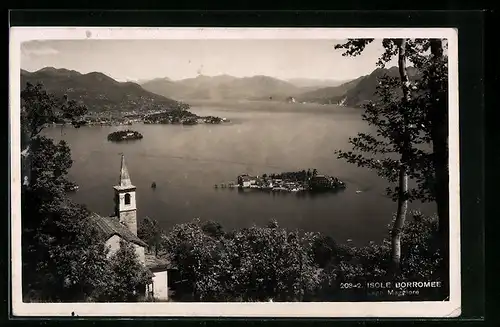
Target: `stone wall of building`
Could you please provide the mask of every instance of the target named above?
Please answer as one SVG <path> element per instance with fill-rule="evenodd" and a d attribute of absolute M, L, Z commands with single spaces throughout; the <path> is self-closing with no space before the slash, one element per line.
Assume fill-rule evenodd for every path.
<path fill-rule="evenodd" d="M 132 210 L 130 211 L 123 211 L 119 213 L 119 218 L 120 222 L 124 223 L 127 227 L 133 234 L 137 235 L 137 212 L 136 210 Z"/>

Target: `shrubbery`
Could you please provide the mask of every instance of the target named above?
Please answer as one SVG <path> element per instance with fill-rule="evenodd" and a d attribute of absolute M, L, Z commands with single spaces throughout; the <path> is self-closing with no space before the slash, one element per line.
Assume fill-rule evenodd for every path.
<path fill-rule="evenodd" d="M 145 292 L 146 286 L 150 280 L 150 273 L 142 263 L 140 263 L 134 248 L 131 244 L 121 240 L 119 250 L 110 257 L 105 275 L 106 283 L 103 288 L 96 290 L 95 300 L 99 301 L 114 302 L 136 302 L 145 300 Z"/>
<path fill-rule="evenodd" d="M 55 143 L 52 139 L 39 135 L 45 126 L 56 119 L 77 117 L 87 110 L 66 99 L 57 99 L 45 92 L 42 86 L 28 84 L 21 94 L 22 106 L 21 122 L 22 140 L 22 170 L 23 178 L 21 203 L 22 207 L 22 282 L 23 302 L 78 302 L 96 300 L 105 301 L 134 300 L 134 290 L 144 283 L 143 270 L 137 268 L 140 264 L 134 256 L 128 256 L 129 250 L 125 247 L 117 253 L 110 262 L 107 257 L 107 250 L 102 239 L 95 237 L 96 231 L 89 219 L 89 212 L 85 207 L 72 202 L 65 192 L 68 183 L 67 174 L 72 165 L 70 147 L 63 141 Z"/>
<path fill-rule="evenodd" d="M 435 239 L 437 226 L 435 217 L 425 217 L 416 211 L 404 229 L 401 271 L 394 279 L 389 269 L 391 257 L 390 243 L 387 238 L 380 244 L 373 244 L 363 247 L 354 247 L 336 244 L 331 238 L 317 233 L 306 233 L 298 231 L 292 231 L 279 227 L 276 222 L 272 222 L 266 227 L 255 226 L 225 233 L 218 223 L 197 220 L 175 226 L 169 234 L 164 236 L 164 248 L 168 249 L 179 270 L 180 278 L 184 283 L 176 290 L 178 299 L 187 295 L 190 300 L 201 301 L 308 301 L 359 300 L 366 296 L 366 289 L 345 291 L 340 289 L 340 283 L 352 282 L 353 283 L 383 280 L 439 280 L 436 272 L 440 258 Z"/>

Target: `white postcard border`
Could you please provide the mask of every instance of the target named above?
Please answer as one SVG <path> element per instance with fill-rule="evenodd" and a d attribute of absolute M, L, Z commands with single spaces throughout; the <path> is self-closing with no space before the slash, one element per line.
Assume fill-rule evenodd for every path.
<path fill-rule="evenodd" d="M 11 165 L 10 174 L 11 190 L 11 276 L 12 312 L 14 316 L 75 316 L 186 317 L 356 317 L 362 318 L 389 317 L 458 317 L 461 312 L 460 225 L 459 137 L 458 76 L 458 35 L 456 29 L 448 28 L 139 28 L 75 27 L 71 28 L 51 27 L 14 27 L 10 29 L 9 59 L 10 81 L 9 85 Z M 97 39 L 101 40 L 162 39 L 301 39 L 329 39 L 334 40 L 350 38 L 446 38 L 448 42 L 449 70 L 449 148 L 450 198 L 450 292 L 449 301 L 435 302 L 318 302 L 283 303 L 77 303 L 23 303 L 21 288 L 21 240 L 20 107 L 20 74 L 21 42 L 33 40 L 74 40 Z"/>

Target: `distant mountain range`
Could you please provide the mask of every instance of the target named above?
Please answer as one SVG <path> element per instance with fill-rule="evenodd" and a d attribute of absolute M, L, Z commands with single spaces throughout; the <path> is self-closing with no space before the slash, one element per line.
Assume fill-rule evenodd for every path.
<path fill-rule="evenodd" d="M 292 79 L 288 79 L 287 81 L 298 87 L 305 88 L 312 88 L 316 89 L 320 87 L 333 87 L 338 86 L 345 83 L 349 81 L 350 80 L 341 80 L 325 79 L 321 80 L 321 79 L 299 78 L 296 78 Z"/>
<path fill-rule="evenodd" d="M 372 73 L 347 82 L 332 80 L 300 79 L 293 79 L 286 81 L 266 76 L 257 76 L 240 78 L 227 75 L 222 75 L 210 77 L 201 75 L 197 77 L 176 81 L 166 78 L 150 80 L 141 84 L 145 89 L 164 96 L 185 101 L 208 99 L 212 100 L 233 99 L 260 100 L 288 101 L 292 98 L 297 102 L 309 102 L 325 104 L 338 104 L 351 107 L 360 107 L 362 104 L 376 99 L 375 93 L 379 78 L 386 74 L 395 77 L 399 76 L 398 67 L 393 67 L 388 69 L 377 68 Z M 413 67 L 408 67 L 408 73 L 411 79 L 417 73 Z"/>
<path fill-rule="evenodd" d="M 167 77 L 144 81 L 141 85 L 131 82 L 119 82 L 102 73 L 96 72 L 84 74 L 71 70 L 48 67 L 34 72 L 21 71 L 21 81 L 23 89 L 28 81 L 34 83 L 41 81 L 48 91 L 60 96 L 67 94 L 69 98 L 82 101 L 88 106 L 91 111 L 126 111 L 146 109 L 166 109 L 175 108 L 181 105 L 180 101 L 187 103 L 191 100 L 262 100 L 308 102 L 326 104 L 331 103 L 351 107 L 360 107 L 362 104 L 376 99 L 375 93 L 379 78 L 386 74 L 390 76 L 399 76 L 397 66 L 387 69 L 377 68 L 372 73 L 344 83 L 333 80 L 293 79 L 286 81 L 271 77 L 261 75 L 241 78 L 228 75 L 208 76 L 200 75 L 196 77 L 175 81 Z M 410 78 L 415 78 L 416 70 L 409 66 L 408 71 Z"/>
<path fill-rule="evenodd" d="M 200 75 L 196 77 L 176 81 L 166 78 L 156 79 L 142 83 L 142 87 L 147 90 L 164 96 L 187 101 L 190 99 L 210 99 L 214 100 L 229 99 L 261 99 L 273 97 L 287 97 L 301 92 L 301 88 L 289 82 L 263 75 L 239 78 L 227 75 L 209 76 Z"/>
<path fill-rule="evenodd" d="M 138 84 L 131 82 L 119 82 L 108 76 L 99 72 L 93 72 L 86 74 L 82 74 L 74 70 L 58 69 L 51 67 L 47 67 L 34 72 L 29 72 L 25 70 L 21 70 L 21 89 L 25 89 L 27 81 L 33 84 L 41 81 L 47 91 L 61 97 L 66 94 L 70 100 L 82 101 L 92 111 L 98 112 L 105 111 L 125 111 L 155 109 L 171 109 L 181 106 L 179 102 L 145 90 Z"/>

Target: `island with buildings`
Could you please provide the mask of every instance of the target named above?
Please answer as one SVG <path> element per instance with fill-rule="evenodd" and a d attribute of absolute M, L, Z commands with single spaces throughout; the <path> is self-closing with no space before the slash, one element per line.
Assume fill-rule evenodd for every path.
<path fill-rule="evenodd" d="M 275 174 L 264 174 L 260 176 L 253 176 L 246 174 L 238 175 L 236 183 L 231 182 L 227 184 L 221 184 L 220 187 L 224 188 L 226 187 L 244 189 L 252 189 L 266 191 L 301 192 L 305 191 L 314 192 L 319 192 L 338 191 L 346 188 L 346 184 L 338 178 L 318 173 L 316 169 L 312 169 L 293 172 L 287 172 Z M 218 188 L 219 184 L 214 186 Z"/>
<path fill-rule="evenodd" d="M 127 130 L 116 131 L 109 134 L 108 136 L 108 140 L 113 142 L 117 142 L 133 140 L 138 140 L 143 138 L 143 135 L 139 132 L 127 129 Z"/>
<path fill-rule="evenodd" d="M 165 111 L 151 114 L 145 116 L 143 120 L 145 124 L 181 124 L 186 125 L 209 124 L 220 124 L 227 121 L 227 119 L 213 116 L 199 116 L 189 111 L 185 110 L 173 110 L 169 111 Z"/>
<path fill-rule="evenodd" d="M 228 119 L 214 116 L 199 116 L 185 109 L 174 109 L 170 110 L 138 110 L 123 112 L 113 112 L 109 111 L 95 112 L 89 112 L 83 116 L 79 120 L 59 119 L 53 122 L 53 126 L 72 125 L 75 127 L 88 126 L 109 126 L 132 125 L 137 123 L 152 124 L 179 124 L 186 125 L 209 124 L 218 124 L 230 122 Z"/>

